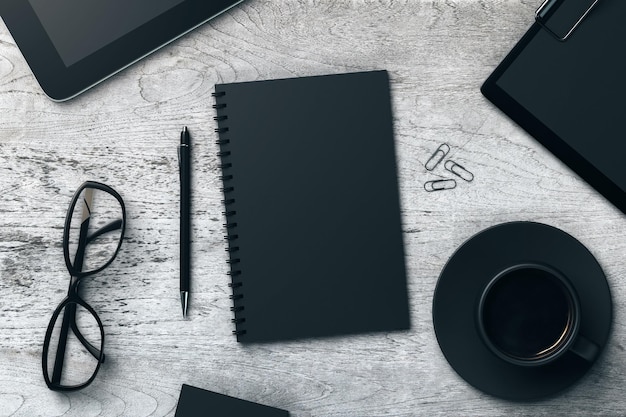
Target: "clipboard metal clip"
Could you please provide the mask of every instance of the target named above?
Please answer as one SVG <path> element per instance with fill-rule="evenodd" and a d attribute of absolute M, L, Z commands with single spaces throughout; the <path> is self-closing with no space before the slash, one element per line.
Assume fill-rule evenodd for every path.
<path fill-rule="evenodd" d="M 589 6 L 581 6 L 581 0 L 544 0 L 535 13 L 535 20 L 548 32 L 559 41 L 565 42 L 593 9 L 600 0 L 587 0 Z M 557 15 L 556 12 L 563 4 L 567 4 L 567 9 Z M 553 25 L 547 22 L 554 17 L 557 23 Z M 578 9 L 571 9 L 576 6 Z"/>

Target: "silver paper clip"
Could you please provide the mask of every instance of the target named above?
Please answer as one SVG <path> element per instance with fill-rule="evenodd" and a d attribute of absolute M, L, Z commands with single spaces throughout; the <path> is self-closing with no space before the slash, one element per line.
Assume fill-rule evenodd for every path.
<path fill-rule="evenodd" d="M 444 165 L 445 169 L 453 173 L 464 180 L 470 183 L 474 179 L 474 175 L 464 167 L 457 163 L 451 160 L 447 160 Z"/>
<path fill-rule="evenodd" d="M 449 152 L 451 148 L 447 144 L 443 143 L 437 149 L 432 155 L 426 163 L 425 168 L 430 171 L 432 171 L 443 159 Z"/>
<path fill-rule="evenodd" d="M 454 189 L 456 186 L 456 181 L 453 179 L 443 179 L 441 180 L 435 180 L 424 183 L 424 187 L 427 192 L 439 191 L 444 190 Z"/>
<path fill-rule="evenodd" d="M 600 0 L 587 0 L 588 6 L 580 6 L 580 0 L 544 0 L 535 13 L 535 20 L 549 33 L 558 40 L 562 42 L 566 41 L 597 4 Z M 557 23 L 552 25 L 548 22 L 552 17 L 556 17 Z M 568 7 L 563 9 L 557 16 L 557 10 L 566 3 Z M 572 9 L 572 7 L 578 8 L 578 10 Z"/>

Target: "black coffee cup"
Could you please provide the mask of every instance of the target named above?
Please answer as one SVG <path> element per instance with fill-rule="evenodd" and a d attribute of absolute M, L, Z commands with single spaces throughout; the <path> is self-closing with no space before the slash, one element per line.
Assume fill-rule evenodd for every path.
<path fill-rule="evenodd" d="M 483 290 L 478 307 L 478 327 L 484 343 L 498 356 L 509 363 L 522 366 L 542 366 L 557 360 L 567 352 L 571 352 L 590 362 L 594 360 L 599 351 L 599 347 L 579 333 L 581 312 L 580 306 L 576 292 L 569 282 L 561 273 L 545 265 L 526 263 L 512 266 L 498 273 Z"/>

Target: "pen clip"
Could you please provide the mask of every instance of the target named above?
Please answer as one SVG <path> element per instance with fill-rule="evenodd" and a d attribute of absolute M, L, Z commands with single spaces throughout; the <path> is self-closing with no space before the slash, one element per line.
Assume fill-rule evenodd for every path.
<path fill-rule="evenodd" d="M 181 134 L 181 142 L 177 149 L 178 158 L 179 172 L 179 177 L 182 184 L 183 178 L 183 161 L 182 148 L 185 147 L 189 153 L 190 144 L 189 146 L 189 139 L 187 127 L 184 128 Z M 188 152 L 185 157 L 188 158 Z"/>
<path fill-rule="evenodd" d="M 177 148 L 178 161 L 179 173 L 179 178 L 182 183 L 182 148 L 183 146 L 188 147 L 188 145 L 184 144 L 180 144 Z"/>
<path fill-rule="evenodd" d="M 179 145 L 177 148 L 179 175 L 179 181 L 183 182 L 182 181 L 182 172 L 181 153 L 181 149 L 182 145 Z"/>

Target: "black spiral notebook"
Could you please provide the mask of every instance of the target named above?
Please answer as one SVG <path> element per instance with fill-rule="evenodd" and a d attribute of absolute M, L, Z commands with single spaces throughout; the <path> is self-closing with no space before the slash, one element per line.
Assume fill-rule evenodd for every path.
<path fill-rule="evenodd" d="M 410 325 L 399 195 L 388 75 L 384 70 L 355 73 L 215 85 L 215 95 L 225 208 L 235 329 L 238 342 L 259 342 L 407 329 Z"/>

